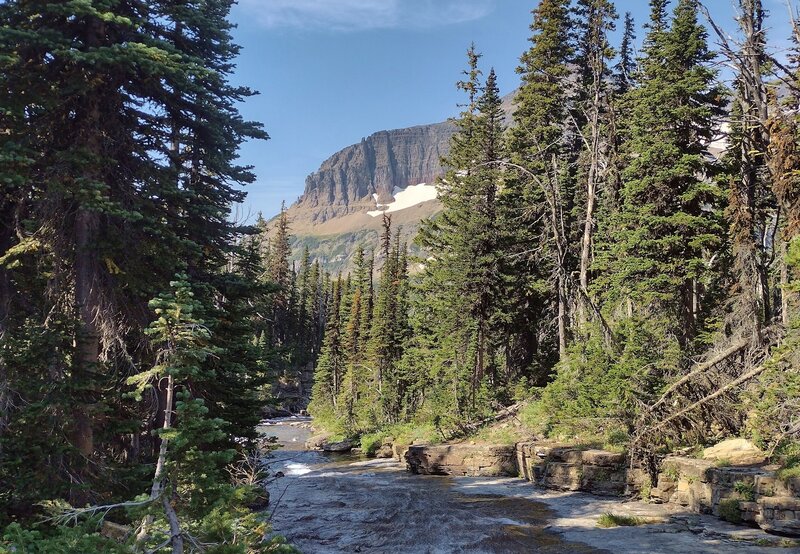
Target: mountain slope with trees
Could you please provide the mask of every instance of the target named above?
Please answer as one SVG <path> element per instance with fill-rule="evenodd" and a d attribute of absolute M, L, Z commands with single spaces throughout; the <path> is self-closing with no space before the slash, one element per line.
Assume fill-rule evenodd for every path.
<path fill-rule="evenodd" d="M 524 403 L 523 417 L 529 433 L 625 446 L 633 460 L 655 467 L 670 448 L 701 445 L 730 436 L 747 436 L 788 467 L 796 464 L 800 446 L 798 371 L 793 345 L 796 332 L 798 144 L 797 116 L 800 94 L 796 51 L 787 62 L 773 56 L 767 42 L 764 6 L 757 0 L 739 0 L 738 34 L 731 39 L 712 21 L 704 25 L 702 5 L 696 0 L 652 0 L 641 51 L 634 56 L 637 29 L 629 13 L 624 18 L 619 48 L 609 43 L 620 17 L 609 0 L 542 0 L 534 10 L 529 49 L 520 58 L 521 83 L 511 124 L 503 120 L 493 69 L 485 73 L 475 46 L 469 49 L 461 88 L 465 99 L 437 187 L 443 211 L 423 223 L 415 243 L 426 252 L 417 272 L 397 292 L 395 331 L 376 321 L 370 333 L 393 338 L 369 356 L 351 343 L 354 330 L 369 334 L 355 308 L 371 302 L 359 276 L 343 285 L 339 316 L 330 318 L 310 408 L 321 426 L 370 441 L 415 429 L 429 440 L 450 439 L 513 402 Z M 359 376 L 342 399 L 336 397 L 332 370 Z M 382 386 L 386 366 L 399 368 L 404 381 L 401 389 Z M 726 88 L 716 68 L 721 58 L 737 70 Z M 387 279 L 382 276 L 374 297 L 385 303 Z M 374 412 L 375 405 L 398 405 L 390 414 Z M 711 52 L 709 28 L 722 51 Z"/>

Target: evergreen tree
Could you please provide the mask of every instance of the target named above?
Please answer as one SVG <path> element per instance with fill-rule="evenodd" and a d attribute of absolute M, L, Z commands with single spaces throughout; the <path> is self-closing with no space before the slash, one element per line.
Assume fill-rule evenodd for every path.
<path fill-rule="evenodd" d="M 608 61 L 615 55 L 608 42 L 608 33 L 615 29 L 616 10 L 608 0 L 579 0 L 576 12 L 579 31 L 577 64 L 581 79 L 583 93 L 578 98 L 578 112 L 585 115 L 574 120 L 583 122 L 583 129 L 579 130 L 582 139 L 581 172 L 580 178 L 584 183 L 584 198 L 583 231 L 579 264 L 580 307 L 579 312 L 580 323 L 585 324 L 588 316 L 590 270 L 592 262 L 597 206 L 600 194 L 599 190 L 605 175 L 604 168 L 609 166 L 609 146 L 605 142 L 605 129 L 614 123 L 609 119 L 611 99 L 608 85 L 609 77 Z M 623 41 L 631 39 L 626 32 Z"/>
<path fill-rule="evenodd" d="M 495 380 L 497 335 L 494 330 L 499 280 L 499 236 L 497 196 L 505 150 L 503 138 L 503 119 L 495 73 L 491 70 L 484 87 L 478 80 L 480 73 L 477 66 L 479 56 L 472 45 L 468 52 L 467 80 L 457 86 L 466 93 L 469 102 L 456 122 L 459 132 L 453 137 L 450 153 L 444 163 L 449 169 L 439 186 L 444 210 L 436 219 L 424 222 L 418 241 L 432 255 L 426 261 L 421 281 L 414 299 L 415 304 L 425 304 L 415 309 L 434 312 L 429 316 L 435 323 L 432 329 L 429 324 L 414 333 L 435 333 L 444 360 L 449 360 L 445 367 L 439 366 L 437 370 L 445 373 L 437 379 L 451 399 L 446 411 L 452 414 L 480 411 L 479 394 L 484 383 Z"/>
<path fill-rule="evenodd" d="M 268 288 L 255 282 L 262 267 L 257 246 L 240 237 L 248 231 L 231 221 L 231 205 L 245 198 L 240 186 L 254 180 L 249 168 L 237 165 L 237 147 L 248 138 L 268 138 L 259 125 L 242 120 L 236 105 L 253 92 L 227 82 L 238 47 L 231 42 L 230 1 L 199 2 L 7 2 L 0 6 L 0 127 L 0 215 L 0 484 L 4 516 L 32 517 L 46 497 L 81 503 L 126 498 L 145 490 L 148 467 L 157 462 L 164 440 L 172 444 L 157 479 L 163 493 L 157 498 L 164 521 L 153 532 L 151 547 L 168 538 L 178 549 L 179 536 L 159 536 L 173 510 L 183 527 L 204 542 L 234 549 L 261 549 L 264 528 L 244 506 L 252 492 L 231 488 L 225 467 L 233 458 L 237 437 L 253 438 L 264 396 L 264 368 L 258 346 L 259 310 Z M 155 368 L 130 385 L 143 385 L 144 403 L 126 397 L 126 378 L 146 367 Z M 168 289 L 176 271 L 185 273 L 156 307 L 162 311 L 153 323 L 147 300 Z"/>
<path fill-rule="evenodd" d="M 614 76 L 615 94 L 620 95 L 626 93 L 634 84 L 636 68 L 634 49 L 634 44 L 636 37 L 635 23 L 631 12 L 626 12 L 624 17 L 623 34 L 618 53 L 618 62 L 614 67 Z"/>
<path fill-rule="evenodd" d="M 552 315 L 544 314 L 543 321 L 555 320 L 558 351 L 563 354 L 566 350 L 569 338 L 569 307 L 570 295 L 568 277 L 573 262 L 569 251 L 574 183 L 570 158 L 574 157 L 575 149 L 565 128 L 573 123 L 569 121 L 571 93 L 569 81 L 570 65 L 574 57 L 574 46 L 570 38 L 571 22 L 568 0 L 543 0 L 533 12 L 531 47 L 522 55 L 519 70 L 522 82 L 517 98 L 514 125 L 510 133 L 511 160 L 523 170 L 519 179 L 509 183 L 513 193 L 506 195 L 511 209 L 521 204 L 526 208 L 521 213 L 523 225 L 517 225 L 520 234 L 515 240 L 520 254 L 518 264 L 528 267 L 514 272 L 532 276 L 528 288 L 540 291 L 544 285 L 552 289 L 537 304 L 554 304 Z"/>
<path fill-rule="evenodd" d="M 383 424 L 399 422 L 405 401 L 406 382 L 400 375 L 398 366 L 403 354 L 407 335 L 406 305 L 403 298 L 407 279 L 407 271 L 400 250 L 399 229 L 393 241 L 391 233 L 390 219 L 386 218 L 381 243 L 385 261 L 381 272 L 377 291 L 372 325 L 366 351 L 366 364 L 374 370 L 373 377 L 378 394 L 380 403 L 379 422 Z"/>
<path fill-rule="evenodd" d="M 283 203 L 274 234 L 270 242 L 270 252 L 268 274 L 268 279 L 277 286 L 278 290 L 273 297 L 272 316 L 273 325 L 272 336 L 273 345 L 279 347 L 287 344 L 289 331 L 290 307 L 292 300 L 292 268 L 290 264 L 291 252 L 288 214 Z"/>
<path fill-rule="evenodd" d="M 330 422 L 336 417 L 335 412 L 347 361 L 343 340 L 343 315 L 342 305 L 343 283 L 341 275 L 331 283 L 331 296 L 324 334 L 324 340 L 318 361 L 316 365 L 309 412 L 319 421 Z"/>
<path fill-rule="evenodd" d="M 630 118 L 626 123 L 631 138 L 625 146 L 626 167 L 623 173 L 622 208 L 615 221 L 616 242 L 611 246 L 609 267 L 612 273 L 608 300 L 614 305 L 625 304 L 630 314 L 659 324 L 666 336 L 676 338 L 681 349 L 690 349 L 692 340 L 705 327 L 705 319 L 715 307 L 707 304 L 704 292 L 712 280 L 708 260 L 723 242 L 719 207 L 720 190 L 711 180 L 715 170 L 705 156 L 706 146 L 711 140 L 714 118 L 720 113 L 722 94 L 710 65 L 713 56 L 706 46 L 706 31 L 697 20 L 697 4 L 692 0 L 681 0 L 676 7 L 671 27 L 667 26 L 664 1 L 654 0 L 648 34 L 637 80 L 640 85 L 629 93 Z"/>

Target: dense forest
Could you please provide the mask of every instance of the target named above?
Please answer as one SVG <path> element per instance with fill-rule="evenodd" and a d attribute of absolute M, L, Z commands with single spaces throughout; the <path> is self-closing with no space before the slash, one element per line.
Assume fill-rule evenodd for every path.
<path fill-rule="evenodd" d="M 269 383 L 290 382 L 319 347 L 322 276 L 317 265 L 289 266 L 285 221 L 272 241 L 264 242 L 258 226 L 237 222 L 232 208 L 245 197 L 241 186 L 253 181 L 252 169 L 236 163 L 242 141 L 269 138 L 259 124 L 243 120 L 236 106 L 254 92 L 228 82 L 238 48 L 231 40 L 230 1 L 107 1 L 91 2 L 0 2 L 0 357 L 0 552 L 243 552 L 292 550 L 278 538 L 265 539 L 266 519 L 251 509 L 265 502 L 256 426 L 274 395 Z M 126 544 L 108 538 L 108 523 L 127 526 Z"/>
<path fill-rule="evenodd" d="M 776 58 L 768 43 L 766 13 L 760 0 L 739 0 L 733 36 L 708 18 L 699 0 L 651 0 L 649 20 L 639 29 L 628 13 L 621 19 L 609 0 L 542 0 L 534 10 L 529 49 L 521 55 L 513 122 L 506 127 L 494 69 L 486 72 L 474 44 L 458 87 L 465 98 L 443 177 L 437 184 L 444 211 L 424 223 L 416 242 L 427 255 L 407 261 L 404 246 L 384 232 L 378 282 L 373 284 L 371 256 L 361 254 L 354 274 L 336 281 L 310 407 L 318 425 L 342 436 L 359 437 L 367 452 L 384 436 L 439 440 L 463 437 L 500 409 L 519 406 L 529 434 L 626 449 L 634 462 L 656 467 L 664 453 L 733 436 L 748 436 L 792 471 L 800 453 L 800 367 L 797 360 L 800 193 L 798 155 L 798 107 L 800 103 L 800 27 L 795 25 L 791 52 Z"/>

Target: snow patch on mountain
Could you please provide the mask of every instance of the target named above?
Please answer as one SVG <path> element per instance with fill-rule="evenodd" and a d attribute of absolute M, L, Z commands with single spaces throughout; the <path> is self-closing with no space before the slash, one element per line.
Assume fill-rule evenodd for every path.
<path fill-rule="evenodd" d="M 394 200 L 387 204 L 381 204 L 377 203 L 377 195 L 373 194 L 378 210 L 366 212 L 373 217 L 377 217 L 385 213 L 390 213 L 400 211 L 437 198 L 437 189 L 435 185 L 424 183 L 416 185 L 411 185 L 403 189 L 395 187 L 393 191 Z"/>

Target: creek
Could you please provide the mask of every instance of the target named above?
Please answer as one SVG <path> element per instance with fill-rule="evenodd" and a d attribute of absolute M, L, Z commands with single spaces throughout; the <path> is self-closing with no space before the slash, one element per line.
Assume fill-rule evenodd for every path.
<path fill-rule="evenodd" d="M 308 418 L 284 418 L 269 421 L 260 429 L 267 435 L 277 436 L 282 447 L 273 454 L 269 469 L 285 474 L 270 485 L 270 510 L 274 532 L 281 534 L 305 553 L 396 552 L 431 553 L 497 553 L 520 552 L 555 553 L 585 553 L 598 551 L 578 543 L 571 543 L 546 528 L 553 515 L 545 504 L 526 499 L 494 494 L 495 489 L 519 480 L 417 476 L 407 473 L 404 466 L 394 460 L 369 460 L 353 455 L 337 455 L 304 450 L 303 445 L 310 434 Z"/>

